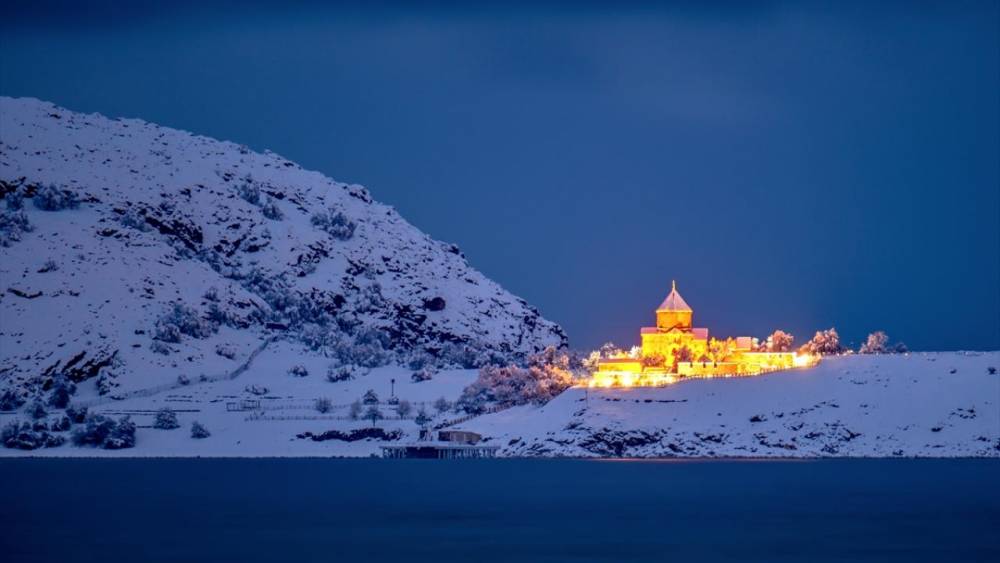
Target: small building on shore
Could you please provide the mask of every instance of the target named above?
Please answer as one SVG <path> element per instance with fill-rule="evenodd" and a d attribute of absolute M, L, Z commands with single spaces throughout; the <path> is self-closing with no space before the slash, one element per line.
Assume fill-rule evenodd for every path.
<path fill-rule="evenodd" d="M 436 437 L 431 429 L 423 429 L 421 433 L 421 439 L 415 442 L 381 446 L 383 458 L 459 459 L 464 458 L 493 458 L 500 446 L 486 445 L 480 444 L 482 436 L 473 432 L 454 429 L 448 429 L 438 430 Z"/>

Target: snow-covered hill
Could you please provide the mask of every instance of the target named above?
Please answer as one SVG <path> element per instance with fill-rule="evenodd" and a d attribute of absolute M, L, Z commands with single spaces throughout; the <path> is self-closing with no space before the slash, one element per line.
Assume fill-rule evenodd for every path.
<path fill-rule="evenodd" d="M 19 403 L 47 389 L 60 373 L 78 384 L 80 396 L 129 396 L 140 390 L 178 382 L 228 377 L 265 343 L 277 339 L 303 344 L 304 352 L 347 364 L 453 364 L 472 367 L 491 357 L 519 358 L 550 345 L 565 345 L 564 332 L 527 304 L 472 268 L 456 246 L 434 240 L 405 221 L 393 208 L 375 202 L 364 187 L 339 183 L 275 155 L 135 120 L 79 114 L 38 100 L 0 98 L 0 353 L 0 393 L 11 391 Z"/>
<path fill-rule="evenodd" d="M 839 357 L 827 358 L 816 368 L 778 372 L 759 377 L 686 381 L 666 388 L 610 389 L 570 389 L 543 407 L 518 407 L 472 420 L 463 427 L 489 437 L 507 456 L 622 456 L 631 457 L 686 456 L 783 457 L 844 456 L 1000 456 L 1000 352 L 971 352 Z"/>

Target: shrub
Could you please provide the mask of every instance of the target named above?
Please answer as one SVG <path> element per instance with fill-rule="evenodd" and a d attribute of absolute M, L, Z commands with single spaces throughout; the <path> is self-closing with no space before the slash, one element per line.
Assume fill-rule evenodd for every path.
<path fill-rule="evenodd" d="M 217 355 L 224 357 L 228 359 L 234 359 L 237 353 L 234 347 L 225 343 L 221 343 L 216 346 L 215 351 Z"/>
<path fill-rule="evenodd" d="M 283 214 L 276 201 L 272 198 L 268 197 L 266 202 L 261 206 L 261 210 L 265 218 L 272 220 L 279 221 L 283 219 Z"/>
<path fill-rule="evenodd" d="M 39 419 L 44 418 L 48 414 L 42 401 L 38 400 L 32 403 L 27 410 L 27 414 L 34 419 Z"/>
<path fill-rule="evenodd" d="M 866 342 L 859 348 L 859 353 L 864 354 L 883 354 L 887 352 L 888 337 L 884 331 L 877 331 L 870 334 L 867 338 Z"/>
<path fill-rule="evenodd" d="M 53 421 L 51 428 L 54 431 L 66 431 L 70 429 L 72 424 L 70 417 L 64 415 Z"/>
<path fill-rule="evenodd" d="M 72 422 L 78 424 L 82 423 L 86 420 L 88 413 L 87 407 L 76 407 L 71 405 L 66 408 L 65 412 Z"/>
<path fill-rule="evenodd" d="M 28 219 L 27 215 L 22 211 L 16 211 L 5 209 L 0 210 L 0 246 L 7 247 L 21 240 L 24 233 L 31 232 L 33 228 Z"/>
<path fill-rule="evenodd" d="M 180 385 L 185 386 L 190 384 L 190 379 L 187 375 L 181 374 L 177 376 L 177 383 Z"/>
<path fill-rule="evenodd" d="M 79 199 L 75 193 L 69 190 L 59 189 L 52 185 L 46 185 L 36 190 L 33 201 L 36 208 L 46 211 L 57 211 L 65 209 L 72 209 L 79 206 Z"/>
<path fill-rule="evenodd" d="M 135 439 L 136 425 L 132 422 L 130 417 L 126 416 L 117 421 L 106 439 L 101 446 L 106 449 L 123 449 L 135 447 Z"/>
<path fill-rule="evenodd" d="M 411 378 L 412 382 L 419 382 L 428 381 L 432 379 L 435 372 L 432 368 L 428 367 L 424 367 L 412 373 Z"/>
<path fill-rule="evenodd" d="M 252 177 L 247 176 L 242 184 L 237 187 L 237 194 L 245 201 L 256 206 L 260 205 L 261 201 L 261 191 L 257 183 L 253 181 Z"/>
<path fill-rule="evenodd" d="M 0 411 L 13 411 L 18 409 L 26 402 L 19 395 L 10 389 L 9 389 L 0 394 Z"/>
<path fill-rule="evenodd" d="M 814 337 L 800 348 L 800 351 L 811 354 L 828 355 L 834 355 L 843 353 L 846 349 L 840 344 L 838 332 L 833 328 L 823 331 L 817 331 Z"/>
<path fill-rule="evenodd" d="M 36 272 L 40 273 L 47 273 L 60 270 L 58 264 L 54 260 L 50 259 L 46 260 L 42 267 Z"/>
<path fill-rule="evenodd" d="M 200 339 L 208 337 L 218 331 L 218 325 L 200 317 L 194 309 L 180 303 L 174 303 L 168 311 L 157 320 L 154 339 L 170 343 L 179 343 L 181 334 Z"/>
<path fill-rule="evenodd" d="M 331 365 L 327 371 L 327 380 L 331 382 L 340 382 L 352 380 L 365 374 L 366 370 L 353 365 Z"/>
<path fill-rule="evenodd" d="M 902 342 L 897 342 L 893 347 L 894 353 L 900 354 L 904 354 L 910 352 L 906 344 Z"/>
<path fill-rule="evenodd" d="M 197 421 L 193 421 L 191 427 L 191 437 L 195 439 L 203 439 L 208 437 L 211 435 L 207 428 Z"/>
<path fill-rule="evenodd" d="M 412 406 L 410 402 L 405 400 L 400 400 L 396 407 L 396 411 L 399 416 L 404 418 L 408 416 L 412 411 Z"/>
<path fill-rule="evenodd" d="M 315 408 L 318 412 L 323 413 L 327 413 L 331 411 L 333 406 L 332 401 L 328 398 L 320 398 L 315 400 Z"/>
<path fill-rule="evenodd" d="M 26 450 L 32 450 L 44 447 L 55 447 L 61 445 L 65 442 L 65 438 L 61 436 L 52 434 L 44 430 L 34 428 L 29 422 L 20 423 L 13 421 L 0 432 L 0 439 L 5 447 Z"/>
<path fill-rule="evenodd" d="M 169 430 L 178 428 L 180 425 L 178 421 L 176 413 L 168 407 L 164 407 L 156 413 L 153 427 L 157 429 Z"/>
<path fill-rule="evenodd" d="M 529 358 L 529 366 L 525 368 L 512 365 L 503 367 L 485 367 L 480 369 L 478 379 L 463 391 L 458 403 L 466 412 L 475 413 L 482 412 L 490 402 L 503 405 L 542 404 L 550 400 L 572 384 L 572 374 L 568 371 L 569 359 L 567 354 L 551 349 Z M 437 401 L 434 408 L 438 408 Z"/>
<path fill-rule="evenodd" d="M 341 212 L 330 208 L 329 210 L 315 213 L 311 218 L 311 223 L 336 239 L 345 240 L 352 238 L 357 225 Z"/>
<path fill-rule="evenodd" d="M 62 377 L 59 377 L 55 382 L 48 400 L 48 405 L 58 409 L 64 409 L 68 406 L 71 396 L 76 390 L 76 385 Z"/>
<path fill-rule="evenodd" d="M 115 421 L 102 415 L 95 414 L 91 414 L 86 417 L 85 426 L 75 430 L 72 435 L 72 442 L 78 446 L 103 446 L 103 445 L 117 425 Z"/>
<path fill-rule="evenodd" d="M 296 365 L 288 369 L 288 374 L 297 377 L 305 377 L 309 375 L 308 370 L 302 365 Z"/>
<path fill-rule="evenodd" d="M 361 401 L 357 400 L 351 404 L 349 408 L 349 418 L 353 420 L 357 420 L 360 416 L 362 412 L 363 408 Z"/>
<path fill-rule="evenodd" d="M 136 208 L 130 207 L 119 218 L 119 222 L 125 227 L 140 231 L 141 232 L 149 232 L 153 227 L 145 220 L 145 216 L 139 213 Z"/>
<path fill-rule="evenodd" d="M 173 350 L 161 340 L 154 340 L 150 345 L 150 350 L 155 353 L 165 355 L 169 355 Z"/>
<path fill-rule="evenodd" d="M 373 389 L 369 389 L 362 397 L 362 402 L 367 405 L 378 404 L 379 400 L 378 396 Z"/>

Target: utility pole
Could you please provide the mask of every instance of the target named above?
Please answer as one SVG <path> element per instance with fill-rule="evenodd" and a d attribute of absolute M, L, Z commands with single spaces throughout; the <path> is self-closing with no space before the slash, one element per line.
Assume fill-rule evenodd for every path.
<path fill-rule="evenodd" d="M 393 397 L 395 396 L 394 392 L 394 388 L 395 380 L 393 377 L 390 381 L 391 381 L 391 391 L 390 396 Z"/>

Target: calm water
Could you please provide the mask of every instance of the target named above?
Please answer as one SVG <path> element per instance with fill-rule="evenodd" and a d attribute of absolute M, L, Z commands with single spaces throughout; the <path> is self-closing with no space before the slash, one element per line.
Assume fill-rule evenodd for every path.
<path fill-rule="evenodd" d="M 546 460 L 437 461 L 433 460 L 243 460 L 0 460 L 0 552 L 4 561 L 226 561 L 243 562 L 266 561 L 650 561 L 1000 561 L 1000 460 L 837 460 L 802 462 L 657 462 Z"/>

